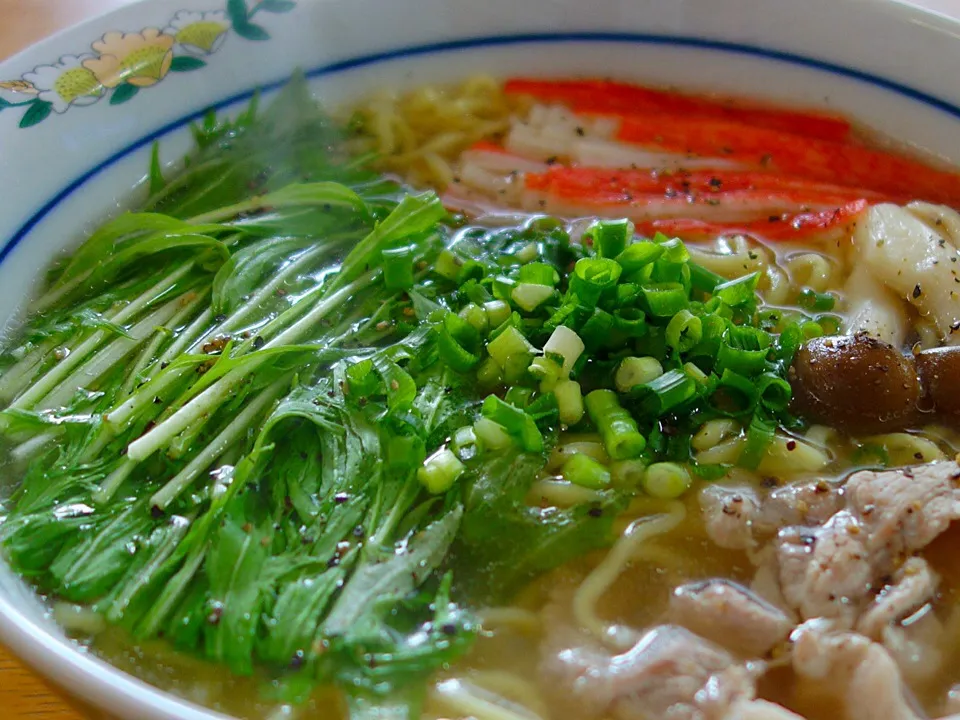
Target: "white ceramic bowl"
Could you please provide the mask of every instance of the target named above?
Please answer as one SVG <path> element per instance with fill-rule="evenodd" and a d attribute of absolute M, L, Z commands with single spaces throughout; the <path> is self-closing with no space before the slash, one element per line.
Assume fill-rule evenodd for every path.
<path fill-rule="evenodd" d="M 606 76 L 765 97 L 781 102 L 824 106 L 858 117 L 881 132 L 960 163 L 960 23 L 889 0 L 541 0 L 247 0 L 247 18 L 225 12 L 226 0 L 149 0 L 72 28 L 0 64 L 0 318 L 7 327 L 40 271 L 55 252 L 78 241 L 97 220 L 116 208 L 144 173 L 152 141 L 162 140 L 162 159 L 171 163 L 189 146 L 186 124 L 211 106 L 228 111 L 241 106 L 256 87 L 274 88 L 297 67 L 306 69 L 318 95 L 335 104 L 377 86 L 446 81 L 474 72 Z M 73 693 L 121 717 L 140 720 L 209 720 L 216 715 L 172 698 L 78 651 L 46 617 L 35 595 L 0 563 L 0 639 L 22 658 Z M 154 61 L 136 74 L 123 77 L 124 58 L 138 49 Z"/>

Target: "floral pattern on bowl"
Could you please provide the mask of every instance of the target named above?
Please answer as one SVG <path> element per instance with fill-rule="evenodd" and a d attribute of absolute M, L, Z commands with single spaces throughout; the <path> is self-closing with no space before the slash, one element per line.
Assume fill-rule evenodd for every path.
<path fill-rule="evenodd" d="M 61 56 L 56 62 L 38 66 L 18 79 L 0 81 L 0 111 L 24 107 L 19 125 L 22 129 L 34 126 L 48 118 L 52 113 L 63 114 L 71 108 L 94 104 L 108 96 L 111 106 L 129 101 L 143 89 L 162 81 L 168 74 L 193 71 L 206 66 L 206 57 L 218 52 L 231 32 L 249 41 L 264 41 L 270 38 L 268 30 L 252 19 L 259 13 L 285 13 L 295 8 L 296 0 L 255 0 L 250 4 L 244 0 L 228 0 L 225 10 L 198 11 L 184 10 L 177 11 L 164 28 L 148 27 L 136 32 L 110 31 L 91 44 L 92 52 Z"/>

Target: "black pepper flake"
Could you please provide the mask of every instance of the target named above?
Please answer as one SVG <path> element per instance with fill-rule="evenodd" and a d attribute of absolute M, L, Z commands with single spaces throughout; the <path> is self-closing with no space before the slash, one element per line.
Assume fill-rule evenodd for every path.
<path fill-rule="evenodd" d="M 913 300 L 914 299 L 916 299 L 920 297 L 922 293 L 921 287 L 919 283 L 917 283 L 912 293 Z"/>
<path fill-rule="evenodd" d="M 443 623 L 440 628 L 441 632 L 446 635 L 454 635 L 457 630 L 456 626 L 452 623 Z"/>
<path fill-rule="evenodd" d="M 291 659 L 290 664 L 290 669 L 297 670 L 301 668 L 304 662 L 304 653 L 302 650 L 298 650 Z"/>
<path fill-rule="evenodd" d="M 577 127 L 576 127 L 575 131 L 578 136 L 583 137 L 585 134 L 584 128 L 579 126 Z"/>
<path fill-rule="evenodd" d="M 170 364 L 167 362 L 162 362 L 160 366 L 161 369 L 165 369 Z"/>
<path fill-rule="evenodd" d="M 153 400 L 153 403 L 156 404 L 162 404 L 162 400 L 159 396 L 155 396 Z"/>
<path fill-rule="evenodd" d="M 265 344 L 265 340 L 259 335 L 254 338 L 252 345 L 255 350 L 260 350 Z"/>
<path fill-rule="evenodd" d="M 769 216 L 768 217 L 768 222 L 773 223 L 781 221 L 781 216 L 777 215 L 771 215 Z"/>
<path fill-rule="evenodd" d="M 159 519 L 165 516 L 165 512 L 163 509 L 156 505 L 152 505 L 150 509 L 151 517 L 155 519 Z"/>
<path fill-rule="evenodd" d="M 601 507 L 591 507 L 588 511 L 588 515 L 593 518 L 599 518 L 603 516 L 603 511 Z"/>
<path fill-rule="evenodd" d="M 717 177 L 711 177 L 708 183 L 712 188 L 719 189 L 722 185 L 722 180 Z"/>
<path fill-rule="evenodd" d="M 559 160 L 557 156 L 550 156 L 545 161 L 547 165 L 552 165 L 557 164 Z"/>
<path fill-rule="evenodd" d="M 923 455 L 922 453 L 918 451 L 919 452 L 914 453 L 914 458 L 918 460 L 923 460 Z"/>
<path fill-rule="evenodd" d="M 344 492 L 340 492 L 334 496 L 334 500 L 336 504 L 343 504 L 349 500 L 349 494 Z"/>

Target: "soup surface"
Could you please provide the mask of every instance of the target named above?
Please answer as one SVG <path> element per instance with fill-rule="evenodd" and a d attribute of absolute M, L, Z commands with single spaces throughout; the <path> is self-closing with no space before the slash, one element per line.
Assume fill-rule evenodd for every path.
<path fill-rule="evenodd" d="M 2 355 L 0 425 L 6 478 L 0 488 L 0 552 L 49 601 L 52 615 L 82 643 L 134 675 L 196 702 L 243 717 L 554 719 L 929 718 L 960 712 L 958 565 L 960 330 L 960 175 L 876 142 L 842 117 L 597 80 L 477 79 L 453 87 L 375 96 L 338 117 L 325 114 L 296 77 L 266 109 L 253 106 L 235 119 L 208 117 L 195 128 L 196 147 L 176 170 L 152 166 L 137 211 L 116 216 L 56 263 Z"/>

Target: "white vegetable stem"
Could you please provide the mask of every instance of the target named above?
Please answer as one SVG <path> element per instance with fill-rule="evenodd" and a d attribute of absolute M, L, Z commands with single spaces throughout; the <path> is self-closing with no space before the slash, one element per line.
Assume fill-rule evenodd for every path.
<path fill-rule="evenodd" d="M 204 471 L 246 432 L 257 416 L 289 386 L 290 379 L 288 377 L 273 384 L 261 392 L 259 396 L 250 403 L 198 454 L 174 477 L 152 496 L 151 505 L 163 510 Z"/>
<path fill-rule="evenodd" d="M 129 337 L 118 337 L 98 352 L 87 362 L 82 364 L 63 380 L 44 397 L 40 399 L 38 406 L 43 409 L 65 406 L 78 390 L 98 378 L 120 360 L 129 354 L 175 315 L 180 307 L 183 298 L 177 298 L 159 307 L 128 330 Z"/>
<path fill-rule="evenodd" d="M 69 355 L 56 365 L 45 375 L 32 385 L 11 404 L 10 408 L 29 408 L 45 396 L 92 352 L 98 347 L 108 335 L 108 331 L 98 330 L 76 348 L 70 350 Z M 127 305 L 112 318 L 111 322 L 119 325 L 131 318 L 152 303 L 160 294 L 168 289 L 193 269 L 193 263 L 187 263 L 161 280 Z"/>
<path fill-rule="evenodd" d="M 182 407 L 174 414 L 129 445 L 127 453 L 129 459 L 139 462 L 145 459 L 161 448 L 166 446 L 178 435 L 198 419 L 214 412 L 239 383 L 257 367 L 253 364 L 227 373 Z M 264 346 L 264 350 L 295 343 L 315 327 L 318 322 L 331 312 L 339 309 L 356 292 L 371 283 L 379 271 L 377 270 L 366 274 L 323 300 L 299 320 Z"/>

